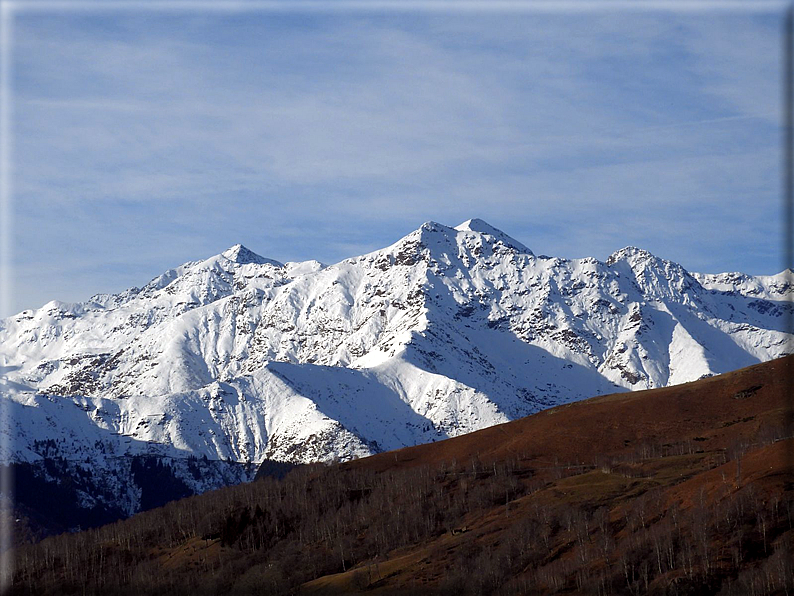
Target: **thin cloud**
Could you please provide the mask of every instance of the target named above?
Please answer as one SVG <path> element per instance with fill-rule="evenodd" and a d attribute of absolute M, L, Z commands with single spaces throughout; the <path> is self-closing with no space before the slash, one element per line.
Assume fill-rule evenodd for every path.
<path fill-rule="evenodd" d="M 778 182 L 778 24 L 773 17 L 723 14 L 715 25 L 701 15 L 630 13 L 558 15 L 310 14 L 263 14 L 236 15 L 61 15 L 23 14 L 18 20 L 15 51 L 17 245 L 21 268 L 55 262 L 49 288 L 29 277 L 19 279 L 18 309 L 54 298 L 76 299 L 145 282 L 141 277 L 108 276 L 101 263 L 138 261 L 154 274 L 182 261 L 212 254 L 239 242 L 280 261 L 314 258 L 329 263 L 392 241 L 428 218 L 452 225 L 476 215 L 490 221 L 541 253 L 601 257 L 628 243 L 644 244 L 662 256 L 707 269 L 744 269 L 752 273 L 771 273 L 778 265 L 765 256 L 777 250 Z M 733 229 L 750 200 L 758 226 L 726 242 L 710 230 Z M 84 266 L 86 253 L 98 263 L 95 276 Z M 79 269 L 80 284 L 66 281 Z"/>

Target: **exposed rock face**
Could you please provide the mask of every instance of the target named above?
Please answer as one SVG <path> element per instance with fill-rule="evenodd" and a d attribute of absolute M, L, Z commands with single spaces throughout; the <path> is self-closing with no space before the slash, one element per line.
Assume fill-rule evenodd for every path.
<path fill-rule="evenodd" d="M 615 390 L 652 388 L 689 381 L 785 355 L 792 339 L 786 328 L 793 293 L 790 272 L 768 277 L 690 274 L 680 266 L 637 248 L 623 248 L 602 262 L 592 258 L 569 260 L 534 255 L 527 247 L 480 220 L 470 220 L 454 229 L 431 221 L 387 248 L 326 267 L 316 261 L 281 264 L 237 245 L 217 256 L 171 269 L 145 286 L 75 304 L 53 303 L 0 321 L 0 387 L 12 421 L 12 442 L 3 446 L 7 459 L 34 464 L 53 452 L 66 461 L 90 462 L 99 483 L 112 458 L 147 455 L 172 460 L 194 457 L 243 463 L 270 460 L 294 462 L 341 460 L 461 434 L 538 411 L 549 406 Z M 251 472 L 226 465 L 198 480 L 178 464 L 175 472 L 193 492 L 247 478 Z M 141 504 L 129 494 L 130 513 Z"/>

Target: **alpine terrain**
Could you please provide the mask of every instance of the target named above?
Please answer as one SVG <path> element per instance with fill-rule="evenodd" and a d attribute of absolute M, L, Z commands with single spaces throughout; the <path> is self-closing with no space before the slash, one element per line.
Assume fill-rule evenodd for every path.
<path fill-rule="evenodd" d="M 42 494 L 60 495 L 72 505 L 58 513 L 64 529 L 125 516 L 172 498 L 249 480 L 263 460 L 295 463 L 343 460 L 460 435 L 593 395 L 681 384 L 789 354 L 793 288 L 789 270 L 774 276 L 690 273 L 677 264 L 629 246 L 601 261 L 591 258 L 570 260 L 534 255 L 527 247 L 481 220 L 473 219 L 453 228 L 430 221 L 387 248 L 327 266 L 315 261 L 283 264 L 257 255 L 239 244 L 207 260 L 186 263 L 137 288 L 75 304 L 54 302 L 0 321 L 0 388 L 12 435 L 2 445 L 3 457 L 18 469 L 17 503 L 44 526 Z"/>

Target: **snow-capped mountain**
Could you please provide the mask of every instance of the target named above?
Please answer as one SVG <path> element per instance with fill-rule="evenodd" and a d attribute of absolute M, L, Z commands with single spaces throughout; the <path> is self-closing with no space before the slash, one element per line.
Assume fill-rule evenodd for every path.
<path fill-rule="evenodd" d="M 2 445 L 6 460 L 33 463 L 54 455 L 91 468 L 91 474 L 109 473 L 108 459 L 146 454 L 168 459 L 179 469 L 190 456 L 227 463 L 272 460 L 295 462 L 341 460 L 465 433 L 562 403 L 616 390 L 652 388 L 689 381 L 782 356 L 792 350 L 788 324 L 794 292 L 789 271 L 773 276 L 691 274 L 679 265 L 632 247 L 616 251 L 604 263 L 594 258 L 570 260 L 534 255 L 526 246 L 476 218 L 453 228 L 430 221 L 387 248 L 327 266 L 315 261 L 282 264 L 237 245 L 216 256 L 172 269 L 142 287 L 73 304 L 54 302 L 0 321 L 0 386 L 11 420 L 11 441 Z M 251 470 L 228 465 L 211 473 L 179 472 L 192 492 L 247 478 Z M 136 508 L 136 494 L 130 494 L 130 512 Z"/>

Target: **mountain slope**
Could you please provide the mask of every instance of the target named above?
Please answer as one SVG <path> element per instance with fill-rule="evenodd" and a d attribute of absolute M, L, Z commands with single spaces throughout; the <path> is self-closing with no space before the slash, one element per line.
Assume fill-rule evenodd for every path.
<path fill-rule="evenodd" d="M 18 565 L 9 594 L 112 593 L 147 594 L 426 594 L 786 594 L 794 588 L 791 566 L 792 513 L 790 397 L 794 355 L 711 378 L 673 387 L 592 398 L 434 444 L 420 445 L 336 465 L 301 466 L 278 481 L 270 478 L 185 499 L 97 530 L 51 538 L 13 553 Z"/>
<path fill-rule="evenodd" d="M 1 391 L 12 415 L 11 444 L 0 445 L 7 460 L 41 468 L 43 460 L 56 454 L 64 461 L 64 474 L 88 458 L 97 461 L 86 471 L 99 486 L 107 485 L 101 452 L 118 457 L 156 457 L 169 464 L 175 475 L 196 491 L 251 477 L 244 464 L 268 459 L 292 462 L 346 460 L 400 447 L 452 437 L 595 394 L 666 386 L 728 371 L 789 353 L 792 286 L 789 272 L 767 277 L 694 274 L 638 248 L 624 248 L 602 262 L 592 258 L 569 260 L 534 255 L 526 246 L 476 218 L 453 228 L 430 221 L 387 248 L 327 266 L 315 261 L 284 264 L 258 256 L 239 244 L 212 258 L 182 265 L 137 288 L 76 304 L 54 303 L 0 321 Z M 236 464 L 196 480 L 180 462 L 191 457 Z M 141 505 L 134 493 L 128 500 L 128 514 Z"/>

